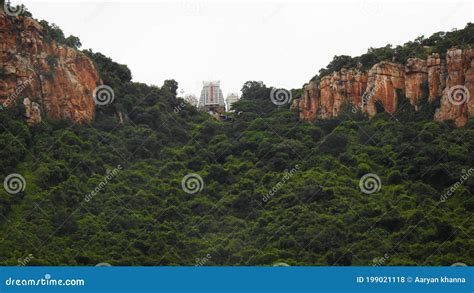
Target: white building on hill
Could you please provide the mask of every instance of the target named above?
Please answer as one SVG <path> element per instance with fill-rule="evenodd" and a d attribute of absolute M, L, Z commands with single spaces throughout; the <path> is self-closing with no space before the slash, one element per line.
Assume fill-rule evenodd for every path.
<path fill-rule="evenodd" d="M 220 88 L 220 81 L 207 81 L 209 82 L 204 81 L 199 102 L 198 104 L 198 108 L 205 111 L 224 112 L 225 110 L 225 105 L 224 98 L 222 92 Z"/>
<path fill-rule="evenodd" d="M 232 109 L 232 104 L 237 101 L 239 100 L 239 95 L 236 93 L 231 93 L 227 95 L 226 100 L 226 107 L 227 111 L 231 111 Z"/>

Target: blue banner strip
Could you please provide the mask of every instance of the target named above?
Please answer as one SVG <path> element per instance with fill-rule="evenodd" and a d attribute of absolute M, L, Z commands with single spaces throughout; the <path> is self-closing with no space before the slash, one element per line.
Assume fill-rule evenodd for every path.
<path fill-rule="evenodd" d="M 292 292 L 345 292 L 417 292 L 451 292 L 474 293 L 474 267 L 0 267 L 0 292 L 166 292 Z"/>

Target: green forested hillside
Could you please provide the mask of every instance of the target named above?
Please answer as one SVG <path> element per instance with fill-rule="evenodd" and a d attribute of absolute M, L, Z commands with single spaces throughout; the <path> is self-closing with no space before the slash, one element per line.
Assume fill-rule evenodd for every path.
<path fill-rule="evenodd" d="M 131 82 L 131 70 L 98 53 L 87 51 L 99 70 L 103 81 L 114 89 L 115 99 L 113 105 L 98 107 L 93 125 L 73 125 L 66 121 L 45 121 L 35 126 L 27 126 L 21 118 L 23 108 L 0 111 L 0 141 L 1 179 L 12 173 L 22 174 L 26 180 L 26 191 L 12 195 L 0 189 L 0 265 L 18 265 L 19 260 L 31 255 L 28 265 L 94 265 L 104 262 L 114 265 L 272 265 L 280 261 L 292 265 L 450 265 L 457 262 L 474 265 L 474 228 L 471 216 L 474 210 L 474 159 L 474 124 L 471 120 L 465 128 L 455 128 L 451 122 L 432 122 L 430 109 L 415 113 L 408 104 L 393 116 L 382 113 L 369 121 L 363 114 L 345 111 L 336 119 L 308 123 L 298 120 L 298 115 L 287 106 L 276 107 L 269 99 L 271 89 L 261 82 L 249 81 L 242 87 L 242 97 L 228 121 L 221 121 L 199 112 L 176 96 L 177 82 L 169 79 L 160 87 Z M 377 174 L 381 182 L 380 190 L 369 194 L 361 191 L 360 178 L 369 173 Z M 192 195 L 182 188 L 182 178 L 193 173 L 202 177 L 202 190 Z"/>

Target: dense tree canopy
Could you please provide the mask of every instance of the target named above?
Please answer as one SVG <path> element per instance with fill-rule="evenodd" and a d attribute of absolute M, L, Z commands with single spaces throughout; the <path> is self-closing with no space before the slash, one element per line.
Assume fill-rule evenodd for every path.
<path fill-rule="evenodd" d="M 372 120 L 343 118 L 309 123 L 299 121 L 296 114 L 285 107 L 277 107 L 268 100 L 269 89 L 262 82 L 249 82 L 244 85 L 242 100 L 237 103 L 233 121 L 218 121 L 176 98 L 176 82 L 168 81 L 160 88 L 131 82 L 127 77 L 117 89 L 116 105 L 99 111 L 96 121 L 92 126 L 72 125 L 65 121 L 46 121 L 34 127 L 27 127 L 17 116 L 18 110 L 2 111 L 0 138 L 3 177 L 12 172 L 22 173 L 27 183 L 25 191 L 15 195 L 0 191 L 2 240 L 0 246 L 1 264 L 16 264 L 18 258 L 33 254 L 32 265 L 94 265 L 102 261 L 117 265 L 196 265 L 198 259 L 210 255 L 205 265 L 269 265 L 281 261 L 294 265 L 374 265 L 374 259 L 389 255 L 384 263 L 390 265 L 449 265 L 458 261 L 473 263 L 472 221 L 465 221 L 474 210 L 474 180 L 470 178 L 461 184 L 447 200 L 441 201 L 442 197 L 474 163 L 474 131 L 472 123 L 458 130 L 451 124 L 421 119 L 410 122 L 381 114 Z M 367 173 L 378 174 L 382 185 L 378 193 L 366 194 L 360 191 L 359 179 Z M 195 194 L 187 194 L 180 185 L 183 176 L 195 172 L 203 178 L 203 189 Z M 113 80 L 122 80 L 126 68 L 100 58 L 105 63 L 98 66 Z M 129 122 L 121 123 L 118 114 L 123 110 Z M 119 167 L 123 168 L 108 180 L 104 179 Z"/>
<path fill-rule="evenodd" d="M 33 127 L 23 122 L 21 107 L 0 111 L 0 178 L 19 172 L 25 179 L 26 190 L 13 194 L 0 189 L 0 265 L 17 265 L 19 260 L 31 254 L 32 258 L 28 265 L 93 265 L 104 262 L 114 265 L 199 265 L 204 257 L 207 265 L 271 265 L 279 261 L 294 265 L 379 265 L 381 257 L 385 265 L 450 265 L 457 262 L 474 265 L 474 227 L 470 218 L 474 210 L 474 176 L 467 176 L 474 165 L 474 124 L 471 120 L 465 128 L 455 128 L 452 122 L 433 122 L 429 110 L 414 113 L 410 107 L 392 116 L 381 113 L 370 121 L 363 116 L 344 112 L 337 118 L 309 123 L 301 121 L 288 105 L 275 106 L 270 99 L 271 88 L 256 80 L 243 84 L 241 100 L 235 104 L 231 119 L 221 122 L 176 97 L 177 81 L 167 79 L 161 87 L 132 82 L 131 70 L 101 54 L 87 50 L 105 83 L 113 88 L 116 100 L 110 105 L 97 107 L 93 125 L 74 125 L 67 121 L 51 121 L 47 119 Z M 441 53 L 453 38 L 460 43 L 469 41 L 463 33 L 450 32 L 419 39 L 414 44 L 435 46 Z M 187 193 L 182 183 L 184 176 L 196 173 L 202 178 L 201 190 L 193 194 Z M 378 190 L 370 194 L 361 191 L 360 181 L 366 174 L 375 174 L 380 179 Z M 338 56 L 322 74 L 355 62 L 350 56 Z M 390 46 L 377 49 L 377 55 L 391 58 L 395 51 Z M 56 41 L 65 37 L 54 25 L 47 34 Z M 376 62 L 370 55 L 362 55 L 358 61 L 366 65 Z M 404 51 L 397 50 L 395 58 L 404 58 Z M 69 41 L 78 45 L 80 40 L 69 37 Z"/>

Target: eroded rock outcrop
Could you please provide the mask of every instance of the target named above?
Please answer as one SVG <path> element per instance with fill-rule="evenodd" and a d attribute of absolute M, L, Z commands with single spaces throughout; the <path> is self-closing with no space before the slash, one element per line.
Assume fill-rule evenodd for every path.
<path fill-rule="evenodd" d="M 409 58 L 406 63 L 405 68 L 405 96 L 409 99 L 411 104 L 417 108 L 418 104 L 423 94 L 423 84 L 427 82 L 428 78 L 427 61 L 419 58 Z"/>
<path fill-rule="evenodd" d="M 300 119 L 307 120 L 311 121 L 317 119 L 317 112 L 319 108 L 319 84 L 314 81 L 310 81 L 304 88 L 302 97 L 299 100 Z"/>
<path fill-rule="evenodd" d="M 442 92 L 446 85 L 446 66 L 445 59 L 442 59 L 438 53 L 434 53 L 427 57 L 428 84 L 429 82 L 429 100 L 431 103 L 442 96 Z"/>
<path fill-rule="evenodd" d="M 23 100 L 23 104 L 25 108 L 25 113 L 24 115 L 28 124 L 36 124 L 42 121 L 40 105 L 38 103 L 30 101 L 28 97 Z"/>
<path fill-rule="evenodd" d="M 386 112 L 393 114 L 397 108 L 397 90 L 403 91 L 405 86 L 404 69 L 402 65 L 384 61 L 374 65 L 369 71 L 368 76 L 368 80 L 367 93 L 370 97 L 365 97 L 366 104 L 363 108 L 368 114 L 370 118 L 377 113 L 376 108 L 376 103 L 379 103 L 383 107 Z"/>
<path fill-rule="evenodd" d="M 356 69 L 346 70 L 344 69 L 322 78 L 320 83 L 313 81 L 305 86 L 303 95 L 299 103 L 301 111 L 300 115 L 302 119 L 311 120 L 318 118 L 330 118 L 338 115 L 345 101 L 348 101 L 355 106 L 361 103 L 363 94 L 367 86 L 367 74 Z"/>
<path fill-rule="evenodd" d="M 33 19 L 21 16 L 17 17 L 9 16 L 0 11 L 0 103 L 4 106 L 10 106 L 21 103 L 25 98 L 29 99 L 24 103 L 26 110 L 31 112 L 25 114 L 29 123 L 36 123 L 41 121 L 41 115 L 46 115 L 54 119 L 69 119 L 77 123 L 93 121 L 95 106 L 92 96 L 93 91 L 100 83 L 100 78 L 91 60 L 83 53 L 71 48 L 46 41 L 41 25 Z"/>
<path fill-rule="evenodd" d="M 405 65 L 384 61 L 375 64 L 367 73 L 356 69 L 343 69 L 322 78 L 320 82 L 313 81 L 306 85 L 302 96 L 299 101 L 300 119 L 310 120 L 330 118 L 338 115 L 344 102 L 348 102 L 371 117 L 381 110 L 392 114 L 397 111 L 400 98 L 406 97 L 418 111 L 421 98 L 426 97 L 430 103 L 439 102 L 439 107 L 434 116 L 434 120 L 454 120 L 457 126 L 463 126 L 467 121 L 468 117 L 474 117 L 474 98 L 470 97 L 474 90 L 474 49 L 449 49 L 443 59 L 438 53 L 430 54 L 426 60 L 418 58 L 409 58 Z"/>
<path fill-rule="evenodd" d="M 435 120 L 441 121 L 444 120 L 454 120 L 457 126 L 463 126 L 467 121 L 468 117 L 474 117 L 474 102 L 471 96 L 474 91 L 474 50 L 472 49 L 463 50 L 459 49 L 452 49 L 447 51 L 446 62 L 447 72 L 446 85 L 443 90 L 439 108 L 435 115 Z"/>

